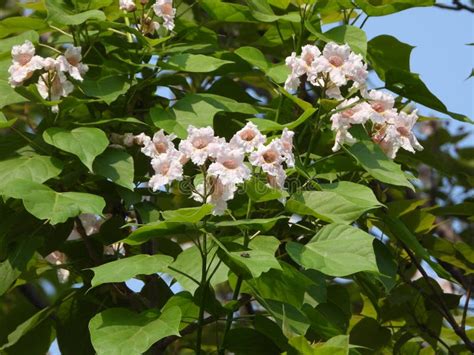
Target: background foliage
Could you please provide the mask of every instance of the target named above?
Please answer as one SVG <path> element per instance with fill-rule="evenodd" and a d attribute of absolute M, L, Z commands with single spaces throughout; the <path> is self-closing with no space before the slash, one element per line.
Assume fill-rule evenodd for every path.
<path fill-rule="evenodd" d="M 384 16 L 416 6 L 433 6 L 431 0 L 357 1 L 308 1 L 306 12 L 296 0 L 203 1 L 177 1 L 176 26 L 172 32 L 163 30 L 145 36 L 133 26 L 137 18 L 121 11 L 113 0 L 49 0 L 4 4 L 5 17 L 0 23 L 0 211 L 0 354 L 44 354 L 56 338 L 62 354 L 122 354 L 212 352 L 245 354 L 402 353 L 473 353 L 473 318 L 469 309 L 474 269 L 473 148 L 460 144 L 469 134 L 450 130 L 438 118 L 422 117 L 418 135 L 424 150 L 415 154 L 401 152 L 393 162 L 374 143 L 365 139 L 337 153 L 331 153 L 333 138 L 328 115 L 338 102 L 319 98 L 305 86 L 293 97 L 281 87 L 289 72 L 283 60 L 306 43 L 347 42 L 355 52 L 362 54 L 372 70 L 397 97 L 398 108 L 417 103 L 467 123 L 471 119 L 449 110 L 410 69 L 411 46 L 385 34 L 368 40 L 362 28 L 369 17 Z M 229 205 L 233 216 L 213 217 L 210 209 L 190 201 L 182 187 L 153 193 L 146 186 L 150 171 L 149 161 L 136 146 L 117 146 L 116 135 L 145 132 L 151 135 L 160 128 L 183 139 L 189 124 L 200 127 L 212 125 L 218 135 L 230 138 L 249 119 L 270 136 L 286 127 L 295 131 L 296 168 L 288 171 L 288 197 L 284 205 L 277 201 L 283 195 L 252 179 Z M 40 97 L 34 84 L 12 89 L 7 82 L 11 48 L 27 39 L 35 44 L 39 55 L 50 56 L 68 44 L 80 45 L 89 70 L 70 96 L 52 104 Z M 144 283 L 142 289 L 129 288 L 131 277 Z M 304 217 L 299 223 L 288 224 L 294 212 Z M 200 280 L 203 268 L 209 271 L 207 279 Z M 62 258 L 45 258 L 55 251 Z M 57 115 L 50 108 L 59 103 Z M 202 255 L 204 240 L 208 257 Z"/>

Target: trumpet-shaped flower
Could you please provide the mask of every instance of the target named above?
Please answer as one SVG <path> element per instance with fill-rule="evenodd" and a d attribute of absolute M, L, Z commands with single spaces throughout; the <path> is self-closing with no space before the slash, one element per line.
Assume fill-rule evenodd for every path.
<path fill-rule="evenodd" d="M 174 19 L 176 14 L 176 10 L 177 9 L 173 8 L 172 0 L 157 0 L 155 4 L 152 6 L 154 11 L 157 16 L 162 18 L 164 22 L 163 21 L 163 26 L 171 32 L 174 28 L 175 24 L 174 23 Z"/>
<path fill-rule="evenodd" d="M 224 141 L 222 138 L 215 137 L 213 129 L 210 127 L 200 128 L 196 128 L 193 126 L 188 126 L 188 137 L 179 143 L 179 149 L 186 157 L 191 159 L 193 163 L 199 166 L 203 165 L 209 157 L 215 157 Z"/>
<path fill-rule="evenodd" d="M 178 181 L 182 180 L 183 176 L 183 166 L 181 163 L 182 154 L 176 150 L 171 150 L 152 159 L 151 164 L 154 170 L 155 174 L 150 178 L 149 185 L 154 192 L 166 185 L 168 185 L 174 181 Z"/>
<path fill-rule="evenodd" d="M 256 125 L 250 122 L 249 122 L 231 138 L 230 142 L 231 148 L 239 148 L 243 150 L 243 151 L 247 153 L 251 152 L 257 148 L 257 147 L 265 142 L 266 138 L 258 129 Z"/>
<path fill-rule="evenodd" d="M 29 79 L 36 70 L 42 69 L 43 65 L 43 59 L 39 56 L 35 55 L 35 49 L 33 45 L 30 41 L 26 40 L 22 45 L 14 45 L 11 51 L 12 59 L 12 63 L 8 70 L 10 75 L 9 79 L 9 83 L 12 87 L 16 87 L 21 85 L 25 80 Z"/>
<path fill-rule="evenodd" d="M 66 50 L 64 55 L 57 58 L 59 65 L 60 70 L 64 72 L 68 72 L 71 76 L 73 78 L 80 81 L 83 81 L 83 76 L 88 70 L 88 66 L 82 63 L 81 47 L 70 47 Z"/>
<path fill-rule="evenodd" d="M 228 146 L 224 146 L 223 149 L 218 152 L 216 157 L 216 161 L 209 166 L 207 173 L 211 176 L 218 178 L 225 185 L 242 183 L 250 177 L 250 170 L 244 163 L 245 154 L 241 149 L 232 149 Z"/>

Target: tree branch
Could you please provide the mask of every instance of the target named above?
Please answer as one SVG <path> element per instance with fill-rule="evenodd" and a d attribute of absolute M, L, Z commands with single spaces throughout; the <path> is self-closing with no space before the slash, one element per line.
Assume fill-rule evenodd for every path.
<path fill-rule="evenodd" d="M 435 3 L 434 6 L 440 8 L 449 10 L 453 10 L 458 11 L 465 10 L 469 12 L 474 13 L 474 7 L 469 6 L 462 3 L 458 0 L 453 0 L 451 5 L 439 3 Z"/>

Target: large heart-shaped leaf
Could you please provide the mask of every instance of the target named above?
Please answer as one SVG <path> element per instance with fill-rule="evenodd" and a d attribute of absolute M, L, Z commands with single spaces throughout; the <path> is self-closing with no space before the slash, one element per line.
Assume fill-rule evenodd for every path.
<path fill-rule="evenodd" d="M 186 53 L 174 55 L 167 61 L 165 65 L 167 68 L 182 71 L 200 73 L 211 72 L 217 69 L 226 64 L 231 64 L 233 62 L 199 54 L 193 54 Z"/>
<path fill-rule="evenodd" d="M 98 314 L 92 318 L 89 324 L 89 329 L 91 336 L 92 343 L 98 355 L 139 355 L 144 353 L 156 342 L 165 337 L 173 335 L 179 335 L 179 327 L 181 320 L 181 312 L 179 307 L 169 307 L 158 316 L 153 312 L 146 312 L 139 314 L 123 308 L 114 308 L 108 309 Z"/>
<path fill-rule="evenodd" d="M 58 176 L 62 169 L 62 165 L 61 161 L 55 158 L 47 156 L 34 155 L 32 156 L 25 156 L 17 157 L 2 161 L 0 161 L 0 189 L 8 183 L 17 179 L 21 179 L 28 180 L 39 183 L 42 183 L 54 177 Z"/>
<path fill-rule="evenodd" d="M 259 112 L 251 105 L 246 103 L 241 103 L 229 98 L 217 95 L 209 94 L 189 94 L 175 104 L 172 109 L 165 110 L 157 106 L 151 109 L 150 114 L 152 121 L 157 127 L 162 128 L 169 133 L 175 133 L 179 137 L 184 139 L 187 135 L 187 129 L 189 125 L 200 127 L 212 126 L 214 116 L 219 112 L 236 112 L 254 115 Z"/>
<path fill-rule="evenodd" d="M 314 269 L 331 276 L 347 276 L 362 271 L 370 271 L 377 272 L 379 271 L 373 246 L 374 238 L 367 233 L 357 228 L 346 225 L 338 224 L 331 224 L 324 227 L 305 245 L 294 242 L 289 242 L 286 247 L 288 253 L 293 260 L 305 268 Z"/>
<path fill-rule="evenodd" d="M 134 188 L 134 166 L 133 157 L 123 150 L 109 148 L 95 159 L 93 166 L 94 172 L 109 179 L 113 182 L 128 189 L 133 190 Z"/>
<path fill-rule="evenodd" d="M 62 128 L 50 128 L 43 132 L 43 138 L 45 142 L 62 150 L 76 155 L 83 163 L 87 167 L 92 171 L 92 166 L 94 159 L 106 149 L 109 143 L 106 134 L 101 130 L 97 128 L 87 127 L 82 127 L 71 130 L 67 130 Z"/>
<path fill-rule="evenodd" d="M 69 218 L 85 213 L 101 215 L 105 206 L 105 202 L 102 197 L 88 193 L 70 192 L 57 192 L 46 186 L 29 180 L 18 179 L 10 182 L 3 187 L 0 193 L 6 196 L 23 200 L 26 210 L 39 219 L 46 219 L 52 224 L 63 223 Z"/>
<path fill-rule="evenodd" d="M 97 10 L 90 10 L 78 13 L 76 13 L 67 5 L 65 1 L 61 0 L 46 0 L 45 3 L 48 14 L 48 21 L 56 24 L 65 25 L 79 25 L 89 20 L 106 20 L 105 14 L 101 11 Z"/>
<path fill-rule="evenodd" d="M 293 195 L 291 199 L 287 201 L 286 208 L 290 211 L 302 215 L 310 215 L 328 222 L 345 223 L 350 223 L 354 221 L 367 211 L 382 206 L 378 201 L 370 188 L 362 185 L 343 181 L 331 184 L 321 184 L 322 191 L 306 191 L 302 193 Z"/>
<path fill-rule="evenodd" d="M 104 283 L 123 282 L 137 275 L 149 275 L 160 272 L 165 272 L 169 264 L 173 261 L 172 257 L 165 255 L 149 255 L 141 254 L 110 262 L 91 269 L 94 272 L 94 276 L 91 282 L 92 288 Z"/>

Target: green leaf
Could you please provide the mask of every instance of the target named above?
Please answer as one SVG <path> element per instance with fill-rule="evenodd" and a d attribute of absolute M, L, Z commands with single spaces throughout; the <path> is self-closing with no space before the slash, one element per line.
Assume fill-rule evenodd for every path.
<path fill-rule="evenodd" d="M 133 157 L 123 150 L 119 149 L 108 148 L 94 160 L 93 169 L 96 174 L 103 176 L 113 182 L 130 190 L 134 191 L 134 166 Z"/>
<path fill-rule="evenodd" d="M 0 347 L 0 352 L 12 346 L 17 343 L 20 339 L 22 337 L 41 323 L 50 316 L 53 312 L 55 308 L 48 307 L 40 311 L 24 322 L 19 325 L 13 332 L 8 335 L 7 343 Z"/>
<path fill-rule="evenodd" d="M 216 70 L 222 66 L 226 64 L 230 64 L 234 62 L 226 60 L 219 59 L 214 57 L 198 54 L 193 54 L 185 53 L 171 56 L 168 60 L 164 65 L 166 68 L 181 71 L 197 73 L 202 73 L 211 72 Z"/>
<path fill-rule="evenodd" d="M 84 80 L 80 85 L 86 95 L 92 97 L 97 97 L 104 101 L 105 103 L 109 105 L 115 101 L 118 97 L 126 93 L 130 87 L 130 81 L 126 75 L 120 75 L 112 74 L 114 75 L 109 75 L 98 78 L 91 78 L 86 76 Z"/>
<path fill-rule="evenodd" d="M 0 111 L 0 129 L 2 129 L 9 128 L 14 125 L 17 120 L 17 119 L 6 120 L 5 116 Z"/>
<path fill-rule="evenodd" d="M 399 41 L 394 37 L 387 35 L 381 35 L 370 40 L 368 44 L 368 58 L 370 63 L 377 73 L 381 80 L 385 80 L 385 73 L 389 70 L 394 68 L 410 72 L 410 55 L 414 47 Z"/>
<path fill-rule="evenodd" d="M 170 307 L 162 312 L 158 317 L 151 312 L 146 312 L 139 314 L 123 308 L 114 308 L 108 309 L 94 316 L 89 323 L 89 327 L 92 343 L 98 355 L 139 355 L 144 353 L 156 342 L 168 336 L 176 335 L 179 336 L 179 327 L 181 319 L 181 312 L 179 307 Z"/>
<path fill-rule="evenodd" d="M 88 213 L 102 215 L 102 211 L 105 206 L 105 202 L 102 197 L 86 193 L 70 192 L 57 192 L 44 185 L 32 181 L 17 179 L 4 186 L 1 193 L 6 196 L 23 200 L 23 203 L 27 211 L 39 219 L 47 219 L 52 225 L 65 222 L 68 218 L 76 216 L 83 213 Z"/>
<path fill-rule="evenodd" d="M 227 351 L 237 354 L 279 354 L 280 350 L 272 341 L 259 331 L 249 328 L 236 328 L 230 330 L 226 336 L 224 342 L 224 346 Z"/>
<path fill-rule="evenodd" d="M 362 271 L 369 271 L 378 272 L 378 269 L 373 245 L 374 237 L 357 228 L 346 225 L 336 224 L 325 225 L 305 246 L 295 242 L 287 242 L 286 249 L 291 258 L 297 263 L 305 268 L 314 269 L 331 276 L 347 276 Z"/>
<path fill-rule="evenodd" d="M 280 327 L 285 335 L 285 336 L 289 337 L 297 335 L 304 335 L 307 331 L 310 325 L 309 321 L 305 314 L 299 309 L 289 304 L 274 300 L 261 298 L 262 297 L 256 297 L 259 302 L 270 314 L 275 321 Z"/>
<path fill-rule="evenodd" d="M 190 94 L 178 101 L 170 110 L 165 110 L 157 106 L 151 109 L 150 114 L 152 121 L 157 127 L 162 128 L 169 133 L 175 133 L 180 138 L 184 139 L 187 135 L 187 129 L 189 125 L 200 127 L 213 126 L 213 120 L 215 115 L 219 112 L 236 112 L 254 115 L 259 112 L 253 106 L 246 103 L 242 103 L 226 97 L 210 94 Z"/>
<path fill-rule="evenodd" d="M 50 179 L 59 175 L 62 169 L 62 165 L 61 161 L 53 157 L 37 155 L 25 156 L 17 157 L 2 161 L 0 161 L 0 190 L 7 184 L 18 179 L 22 179 L 32 181 L 38 183 L 42 183 Z"/>
<path fill-rule="evenodd" d="M 343 223 L 347 224 L 356 220 L 364 213 L 372 209 L 382 206 L 377 200 L 371 189 L 365 186 L 350 182 L 342 181 L 331 184 L 324 184 L 320 185 L 322 191 L 307 191 L 293 195 L 291 199 L 287 201 L 286 209 L 294 213 L 305 215 L 310 215 L 328 222 Z"/>
<path fill-rule="evenodd" d="M 407 179 L 400 166 L 388 158 L 380 148 L 380 147 L 371 141 L 365 140 L 356 143 L 348 148 L 349 152 L 364 169 L 373 177 L 379 181 L 393 185 L 407 187 L 413 190 L 413 186 Z"/>
<path fill-rule="evenodd" d="M 55 24 L 64 25 L 79 25 L 89 20 L 98 20 L 103 21 L 106 19 L 105 15 L 102 11 L 96 10 L 91 10 L 79 13 L 75 13 L 71 7 L 67 5 L 65 1 L 61 0 L 45 0 L 45 3 L 48 14 L 47 21 Z"/>
<path fill-rule="evenodd" d="M 279 216 L 277 217 L 268 218 L 246 219 L 218 222 L 214 225 L 219 228 L 228 227 L 235 227 L 247 230 L 257 230 L 266 231 L 271 230 L 278 220 L 285 219 L 289 218 L 285 216 Z"/>
<path fill-rule="evenodd" d="M 446 106 L 430 91 L 420 78 L 418 74 L 399 69 L 393 68 L 388 70 L 385 74 L 386 88 L 404 97 L 438 111 L 446 114 L 457 120 L 470 123 L 474 123 L 471 119 L 461 114 L 454 113 L 447 110 Z"/>
<path fill-rule="evenodd" d="M 263 53 L 259 49 L 252 47 L 245 46 L 247 47 L 241 47 L 233 52 L 253 66 L 259 69 L 265 73 L 269 77 L 274 81 L 279 84 L 285 82 L 290 72 L 289 68 L 284 63 L 275 65 L 268 62 Z"/>
<path fill-rule="evenodd" d="M 23 44 L 27 39 L 34 44 L 38 43 L 39 39 L 39 35 L 36 31 L 27 31 L 20 34 L 16 36 L 14 36 L 0 40 L 0 54 L 8 56 L 8 67 L 11 62 L 11 58 L 10 53 L 13 46 Z M 8 77 L 8 72 L 2 72 L 0 77 Z"/>
<path fill-rule="evenodd" d="M 175 210 L 169 210 L 161 212 L 163 218 L 167 222 L 184 223 L 197 223 L 202 220 L 206 216 L 212 214 L 213 206 L 209 204 L 204 204 L 204 205 L 197 207 L 183 208 Z"/>
<path fill-rule="evenodd" d="M 105 283 L 124 282 L 138 275 L 149 275 L 166 271 L 169 264 L 173 261 L 172 257 L 164 255 L 149 255 L 141 254 L 110 262 L 90 269 L 94 272 L 94 276 L 91 282 L 91 286 L 94 287 Z"/>
<path fill-rule="evenodd" d="M 202 7 L 209 15 L 213 19 L 225 22 L 256 22 L 255 19 L 251 16 L 250 9 L 246 6 L 240 4 L 236 4 L 219 0 L 203 0 L 199 3 Z"/>
<path fill-rule="evenodd" d="M 46 28 L 46 24 L 44 20 L 39 18 L 35 18 L 31 16 L 20 17 L 16 16 L 10 17 L 3 19 L 0 23 L 0 39 L 14 33 L 25 32 L 29 30 L 42 30 Z"/>
<path fill-rule="evenodd" d="M 132 232 L 123 242 L 130 245 L 138 245 L 143 243 L 153 238 L 157 238 L 167 236 L 188 233 L 188 235 L 191 231 L 195 231 L 191 225 L 180 222 L 159 221 L 148 224 L 141 227 Z"/>
<path fill-rule="evenodd" d="M 360 54 L 364 57 L 366 57 L 367 51 L 367 39 L 366 35 L 364 31 L 357 27 L 348 25 L 344 25 L 333 28 L 325 33 L 321 33 L 313 27 L 308 24 L 306 27 L 314 35 L 325 42 L 336 42 L 340 44 L 348 44 L 354 52 Z"/>
<path fill-rule="evenodd" d="M 355 0 L 355 2 L 359 8 L 361 8 L 367 15 L 372 16 L 382 16 L 390 14 L 414 7 L 432 6 L 436 2 L 433 0 L 381 0 L 377 1 L 369 0 Z"/>
<path fill-rule="evenodd" d="M 182 288 L 194 294 L 198 288 L 201 277 L 202 257 L 200 251 L 197 246 L 193 245 L 179 254 L 175 261 L 171 264 L 167 273 L 173 276 Z M 228 280 L 228 267 L 217 258 L 207 258 L 207 264 L 208 270 L 217 270 L 212 277 L 209 284 L 212 286 L 219 284 Z M 212 246 L 208 252 L 209 255 L 213 255 L 217 250 L 217 246 Z"/>
<path fill-rule="evenodd" d="M 246 181 L 244 185 L 244 190 L 252 201 L 257 202 L 264 202 L 279 199 L 289 195 L 284 191 L 277 189 L 271 187 L 266 184 L 258 179 L 254 177 Z"/>
<path fill-rule="evenodd" d="M 356 345 L 362 346 L 367 348 L 374 352 L 380 349 L 389 343 L 391 337 L 391 333 L 389 329 L 380 325 L 375 319 L 366 317 L 360 320 L 352 329 L 350 335 L 350 343 Z"/>
<path fill-rule="evenodd" d="M 242 250 L 234 251 L 230 251 L 226 249 L 223 249 L 225 256 L 223 261 L 227 264 L 232 271 L 239 275 L 242 274 L 245 276 L 255 278 L 259 277 L 263 273 L 268 271 L 271 269 L 282 270 L 280 265 L 275 257 L 275 253 L 281 243 L 276 238 L 269 236 L 257 236 L 250 241 L 248 248 L 238 248 Z"/>
<path fill-rule="evenodd" d="M 61 128 L 49 128 L 43 132 L 43 138 L 45 142 L 67 152 L 74 154 L 80 159 L 82 163 L 92 171 L 92 166 L 94 159 L 106 149 L 109 143 L 107 137 L 103 131 L 97 128 L 81 127 L 72 130 L 68 130 Z"/>

